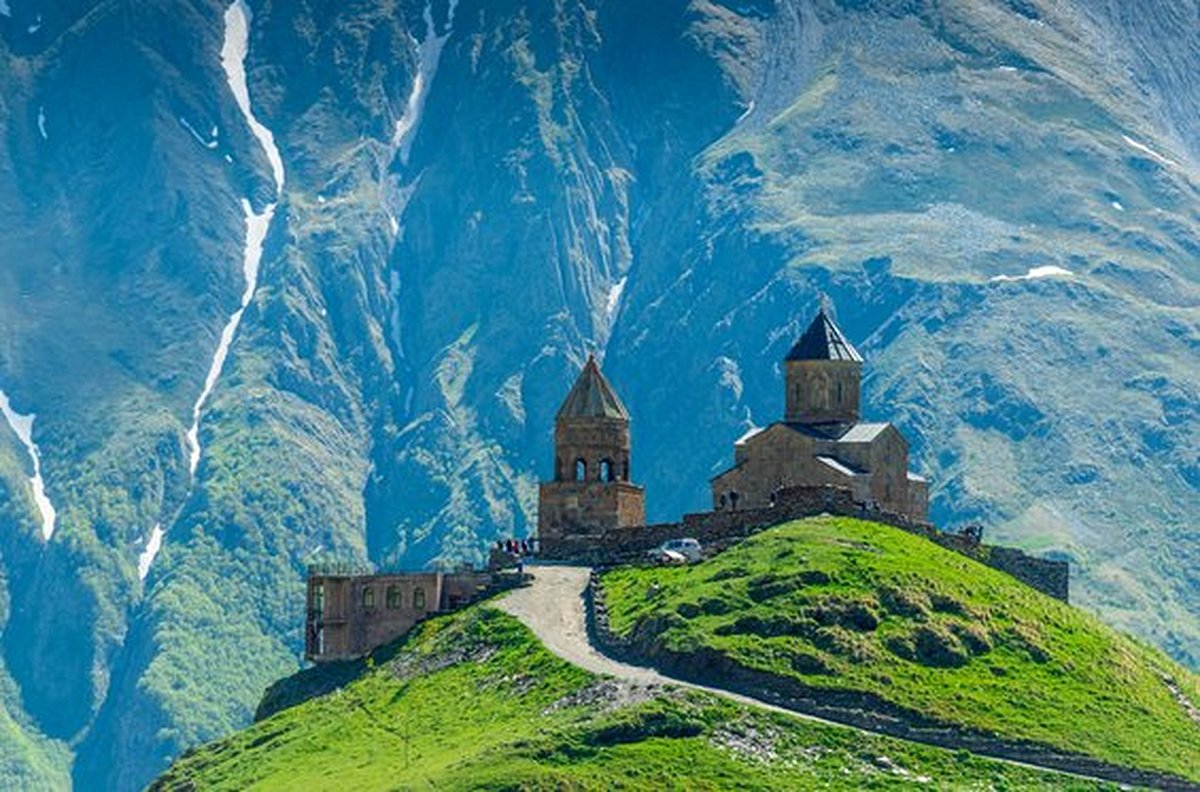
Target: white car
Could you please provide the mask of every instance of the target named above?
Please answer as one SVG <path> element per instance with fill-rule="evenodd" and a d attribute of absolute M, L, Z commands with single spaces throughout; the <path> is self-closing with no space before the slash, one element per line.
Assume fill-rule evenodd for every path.
<path fill-rule="evenodd" d="M 702 549 L 700 543 L 695 538 L 678 538 L 669 540 L 650 552 L 650 555 L 661 563 L 692 563 L 702 560 Z"/>

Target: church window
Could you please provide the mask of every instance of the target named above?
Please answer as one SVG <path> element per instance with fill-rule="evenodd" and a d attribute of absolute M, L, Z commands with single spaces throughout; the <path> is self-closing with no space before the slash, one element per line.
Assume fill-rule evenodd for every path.
<path fill-rule="evenodd" d="M 622 470 L 622 480 L 628 482 L 630 479 L 630 473 L 629 460 L 625 459 L 623 463 Z"/>
<path fill-rule="evenodd" d="M 731 509 L 736 510 L 739 499 L 739 493 L 735 491 L 729 492 L 729 497 L 731 505 Z"/>
<path fill-rule="evenodd" d="M 402 593 L 397 586 L 393 585 L 387 588 L 386 597 L 386 601 L 388 609 L 400 609 L 402 606 Z"/>
<path fill-rule="evenodd" d="M 413 608 L 419 610 L 424 610 L 426 606 L 425 590 L 421 587 L 416 587 L 413 591 Z"/>
<path fill-rule="evenodd" d="M 369 586 L 364 588 L 362 594 L 362 604 L 363 608 L 370 609 L 374 608 L 375 604 L 375 592 L 373 588 Z"/>
<path fill-rule="evenodd" d="M 727 497 L 725 494 L 721 494 L 719 500 L 719 509 L 723 510 L 727 504 Z"/>
<path fill-rule="evenodd" d="M 575 480 L 581 482 L 586 480 L 587 474 L 587 466 L 586 461 L 581 458 L 576 460 L 575 465 Z"/>
<path fill-rule="evenodd" d="M 612 464 L 611 460 L 603 459 L 600 462 L 599 473 L 600 481 L 607 483 L 613 480 Z"/>
<path fill-rule="evenodd" d="M 313 598 L 312 609 L 316 614 L 323 615 L 324 611 L 324 585 L 318 582 L 313 589 Z"/>

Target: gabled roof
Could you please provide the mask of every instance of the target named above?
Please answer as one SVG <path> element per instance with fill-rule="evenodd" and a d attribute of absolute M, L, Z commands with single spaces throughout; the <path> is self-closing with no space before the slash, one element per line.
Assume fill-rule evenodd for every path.
<path fill-rule="evenodd" d="M 790 351 L 785 359 L 786 361 L 819 360 L 863 362 L 862 358 L 822 307 L 816 317 Z"/>
<path fill-rule="evenodd" d="M 601 372 L 594 356 L 590 355 L 581 373 L 558 411 L 556 418 L 560 420 L 567 418 L 608 418 L 629 420 L 629 414 L 613 388 Z"/>
<path fill-rule="evenodd" d="M 810 424 L 777 422 L 766 428 L 771 429 L 777 426 L 819 440 L 845 444 L 872 443 L 893 424 L 882 422 L 871 422 Z"/>

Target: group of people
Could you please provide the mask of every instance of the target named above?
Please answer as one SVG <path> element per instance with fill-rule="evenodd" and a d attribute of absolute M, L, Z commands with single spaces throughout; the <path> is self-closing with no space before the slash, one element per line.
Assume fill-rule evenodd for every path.
<path fill-rule="evenodd" d="M 519 556 L 531 555 L 534 551 L 534 540 L 530 539 L 509 539 L 505 540 L 498 540 L 496 546 L 498 550 L 514 555 Z"/>
<path fill-rule="evenodd" d="M 498 552 L 507 554 L 515 558 L 518 574 L 524 574 L 525 557 L 532 555 L 536 552 L 536 540 L 527 538 L 525 539 L 502 539 L 497 541 L 494 549 Z"/>

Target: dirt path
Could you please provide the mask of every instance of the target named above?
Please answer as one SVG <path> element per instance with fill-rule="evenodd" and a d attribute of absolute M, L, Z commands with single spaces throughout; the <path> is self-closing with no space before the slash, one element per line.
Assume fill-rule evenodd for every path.
<path fill-rule="evenodd" d="M 720 689 L 708 687 L 665 676 L 655 669 L 619 662 L 603 655 L 589 641 L 584 594 L 588 585 L 591 570 L 585 567 L 538 565 L 530 568 L 535 578 L 531 586 L 514 590 L 496 603 L 497 607 L 522 621 L 553 654 L 570 663 L 591 672 L 642 684 L 656 684 L 697 690 L 760 709 L 784 714 L 793 717 L 878 736 L 896 737 L 801 713 L 751 697 Z M 989 757 L 1004 763 L 1085 780 L 1113 783 L 1100 778 L 1068 772 L 1060 769 L 997 757 Z"/>
<path fill-rule="evenodd" d="M 564 660 L 585 670 L 644 684 L 656 684 L 698 690 L 746 705 L 820 723 L 863 731 L 854 727 L 798 712 L 748 696 L 668 677 L 654 669 L 616 661 L 600 653 L 589 641 L 584 593 L 588 585 L 591 569 L 584 567 L 538 565 L 529 570 L 536 576 L 533 585 L 515 590 L 497 603 L 497 607 L 522 621 L 552 653 Z"/>

